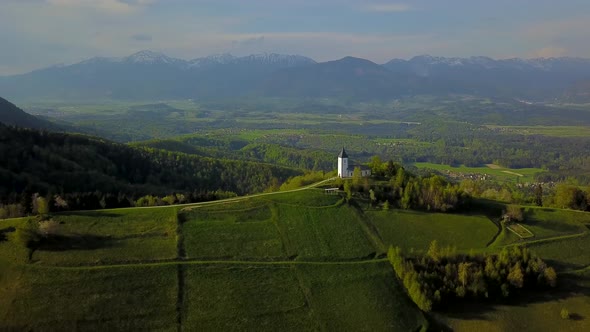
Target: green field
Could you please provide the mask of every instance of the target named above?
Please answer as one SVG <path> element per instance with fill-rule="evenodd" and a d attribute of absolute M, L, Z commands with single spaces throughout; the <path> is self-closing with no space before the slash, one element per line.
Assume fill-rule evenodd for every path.
<path fill-rule="evenodd" d="M 158 330 L 171 331 L 175 330 L 177 283 L 176 268 L 172 266 L 136 267 L 89 269 L 60 269 L 31 266 L 21 266 L 15 267 L 1 266 L 0 271 L 0 314 L 1 318 L 0 330 L 41 330 L 48 331 L 95 330 L 100 327 L 101 330 Z"/>
<path fill-rule="evenodd" d="M 418 168 L 423 168 L 435 170 L 445 173 L 450 172 L 454 173 L 488 175 L 492 176 L 492 179 L 499 181 L 520 182 L 520 183 L 533 182 L 535 174 L 544 171 L 539 168 L 529 168 L 513 169 L 496 166 L 467 167 L 462 165 L 457 167 L 453 166 L 422 162 L 413 163 L 412 165 Z"/>
<path fill-rule="evenodd" d="M 370 211 L 366 213 L 369 218 L 374 224 L 384 242 L 387 246 L 397 246 L 405 250 L 425 251 L 432 240 L 437 240 L 441 246 L 455 246 L 458 250 L 465 251 L 472 249 L 484 248 L 494 237 L 498 231 L 498 227 L 489 219 L 484 216 L 473 216 L 439 213 L 427 213 L 404 210 L 393 210 L 391 211 Z"/>
<path fill-rule="evenodd" d="M 517 304 L 476 304 L 470 309 L 434 313 L 434 320 L 457 331 L 470 331 L 477 327 L 483 331 L 536 330 L 583 330 L 588 328 L 589 298 L 579 285 L 590 263 L 590 247 L 587 234 L 590 214 L 558 209 L 526 208 L 524 224 L 536 236 L 525 241 L 506 231 L 498 235 L 498 226 L 486 216 L 420 212 L 405 210 L 368 210 L 343 203 L 338 195 L 325 195 L 322 190 L 310 189 L 230 201 L 193 205 L 186 208 L 140 208 L 55 214 L 52 219 L 60 223 L 60 234 L 76 239 L 85 239 L 84 245 L 56 250 L 36 249 L 28 261 L 29 251 L 15 241 L 15 233 L 7 231 L 5 240 L 0 243 L 0 329 L 29 330 L 204 330 L 313 331 L 318 330 L 415 331 L 428 324 L 424 315 L 406 295 L 389 263 L 380 258 L 384 248 L 393 245 L 415 252 L 424 251 L 433 239 L 443 246 L 454 246 L 461 252 L 498 251 L 503 245 L 526 245 L 562 272 L 579 271 L 569 277 L 566 289 L 558 288 L 550 293 L 519 300 Z M 567 321 L 556 319 L 563 305 L 582 319 Z M 0 220 L 0 231 L 24 225 L 25 219 Z M 109 245 L 92 246 L 97 239 Z"/>

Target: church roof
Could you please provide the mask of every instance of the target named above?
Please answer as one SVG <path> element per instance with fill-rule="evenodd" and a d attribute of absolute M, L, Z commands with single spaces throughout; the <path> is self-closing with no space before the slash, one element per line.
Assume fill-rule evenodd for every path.
<path fill-rule="evenodd" d="M 348 158 L 348 156 L 345 150 L 344 149 L 343 147 L 342 149 L 338 156 L 340 158 Z"/>

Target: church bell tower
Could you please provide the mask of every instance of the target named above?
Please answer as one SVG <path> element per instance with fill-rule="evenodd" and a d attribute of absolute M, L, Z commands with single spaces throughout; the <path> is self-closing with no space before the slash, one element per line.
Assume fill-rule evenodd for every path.
<path fill-rule="evenodd" d="M 342 178 L 349 177 L 348 166 L 348 156 L 343 147 L 338 157 L 338 176 Z"/>

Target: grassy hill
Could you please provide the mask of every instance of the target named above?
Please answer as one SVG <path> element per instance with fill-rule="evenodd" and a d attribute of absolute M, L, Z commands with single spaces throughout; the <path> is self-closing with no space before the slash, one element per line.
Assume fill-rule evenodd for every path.
<path fill-rule="evenodd" d="M 496 222 L 483 215 L 464 215 L 395 210 L 366 209 L 343 203 L 338 195 L 326 195 L 320 188 L 174 207 L 120 209 L 62 213 L 50 217 L 58 224 L 59 244 L 47 240 L 33 251 L 22 246 L 14 229 L 25 225 L 26 219 L 0 220 L 0 315 L 2 328 L 36 330 L 106 329 L 111 330 L 147 329 L 168 330 L 326 330 L 417 331 L 432 319 L 457 331 L 470 331 L 476 326 L 484 331 L 525 329 L 548 330 L 583 330 L 588 328 L 590 298 L 585 289 L 590 283 L 588 254 L 590 250 L 585 231 L 590 214 L 571 211 L 529 208 L 525 223 L 537 237 L 525 241 L 500 234 Z M 505 245 L 527 245 L 558 268 L 560 285 L 556 290 L 541 294 L 524 294 L 509 303 L 479 303 L 432 314 L 428 319 L 407 296 L 389 263 L 381 257 L 387 247 L 393 244 L 419 253 L 434 239 L 443 245 L 455 245 L 459 251 L 496 251 Z M 567 307 L 579 319 L 563 320 L 558 316 L 562 307 Z"/>

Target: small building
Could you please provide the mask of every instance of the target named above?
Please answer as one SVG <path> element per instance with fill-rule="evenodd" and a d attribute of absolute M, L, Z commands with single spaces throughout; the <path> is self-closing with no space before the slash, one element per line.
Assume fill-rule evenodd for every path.
<path fill-rule="evenodd" d="M 367 166 L 361 165 L 349 165 L 348 156 L 344 148 L 343 147 L 338 157 L 338 177 L 345 178 L 352 177 L 355 168 L 359 168 L 361 172 L 361 177 L 367 177 L 371 175 L 371 170 Z"/>

